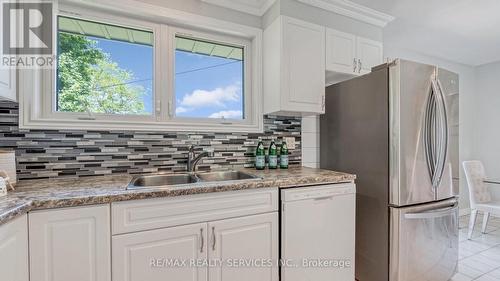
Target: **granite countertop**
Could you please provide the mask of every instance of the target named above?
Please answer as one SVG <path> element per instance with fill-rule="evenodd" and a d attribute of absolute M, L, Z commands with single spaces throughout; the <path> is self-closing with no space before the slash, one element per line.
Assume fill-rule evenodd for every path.
<path fill-rule="evenodd" d="M 0 225 L 32 210 L 108 203 L 118 201 L 187 195 L 205 193 L 270 187 L 287 188 L 297 186 L 305 186 L 319 184 L 353 182 L 357 176 L 350 174 L 313 168 L 298 167 L 285 170 L 265 170 L 243 169 L 244 172 L 255 175 L 261 178 L 257 180 L 247 180 L 189 184 L 165 188 L 160 188 L 126 190 L 127 186 L 132 179 L 131 175 L 120 175 L 88 177 L 73 179 L 27 180 L 19 182 L 15 190 L 4 197 L 0 197 Z"/>

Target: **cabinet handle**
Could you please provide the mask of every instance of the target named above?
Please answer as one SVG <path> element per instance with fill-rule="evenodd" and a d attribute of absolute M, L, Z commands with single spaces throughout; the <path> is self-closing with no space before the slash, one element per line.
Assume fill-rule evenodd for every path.
<path fill-rule="evenodd" d="M 325 97 L 323 94 L 322 99 L 322 111 L 325 111 Z"/>
<path fill-rule="evenodd" d="M 354 58 L 353 61 L 353 71 L 355 74 L 357 66 L 356 58 Z"/>
<path fill-rule="evenodd" d="M 212 227 L 212 236 L 213 240 L 212 238 L 213 243 L 212 244 L 212 250 L 215 251 L 216 245 L 216 240 L 215 227 Z"/>
<path fill-rule="evenodd" d="M 361 72 L 362 64 L 360 59 L 358 59 L 358 73 L 360 73 Z"/>
<path fill-rule="evenodd" d="M 200 249 L 200 253 L 203 253 L 204 243 L 204 241 L 203 228 L 200 228 L 201 244 Z"/>

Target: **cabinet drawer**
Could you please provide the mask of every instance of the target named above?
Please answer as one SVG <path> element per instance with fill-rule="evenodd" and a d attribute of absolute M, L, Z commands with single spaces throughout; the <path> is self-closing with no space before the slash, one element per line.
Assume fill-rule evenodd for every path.
<path fill-rule="evenodd" d="M 181 225 L 247 215 L 269 212 L 278 210 L 278 192 L 277 188 L 268 188 L 264 189 L 237 191 L 182 196 L 166 198 L 150 199 L 122 202 L 116 202 L 112 203 L 112 233 L 116 234 Z"/>

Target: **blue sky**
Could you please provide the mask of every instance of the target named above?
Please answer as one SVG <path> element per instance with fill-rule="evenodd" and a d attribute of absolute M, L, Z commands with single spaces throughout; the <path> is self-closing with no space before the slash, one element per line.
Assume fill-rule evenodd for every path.
<path fill-rule="evenodd" d="M 186 117 L 219 117 L 223 115 L 227 118 L 234 118 L 241 119 L 242 113 L 242 88 L 243 62 L 229 59 L 199 55 L 181 51 L 176 51 L 175 80 L 176 109 L 176 115 Z"/>
<path fill-rule="evenodd" d="M 141 45 L 90 37 L 90 39 L 97 41 L 97 47 L 110 55 L 112 60 L 118 64 L 120 68 L 128 70 L 134 73 L 134 77 L 133 81 L 141 81 L 130 84 L 142 86 L 145 90 L 143 98 L 146 111 L 151 114 L 152 110 L 152 92 L 153 86 L 152 82 L 153 72 L 153 48 L 150 46 Z"/>
<path fill-rule="evenodd" d="M 175 79 L 176 115 L 184 117 L 206 117 L 219 118 L 223 116 L 229 118 L 242 119 L 242 114 L 243 62 L 229 59 L 200 55 L 176 50 L 175 57 L 176 61 L 175 70 L 176 74 Z M 91 39 L 98 41 L 97 46 L 105 52 L 110 54 L 112 60 L 118 63 L 120 67 L 134 73 L 133 81 L 142 80 L 133 84 L 142 86 L 145 90 L 144 99 L 145 107 L 148 112 L 152 112 L 152 77 L 153 47 L 139 45 L 96 38 Z"/>

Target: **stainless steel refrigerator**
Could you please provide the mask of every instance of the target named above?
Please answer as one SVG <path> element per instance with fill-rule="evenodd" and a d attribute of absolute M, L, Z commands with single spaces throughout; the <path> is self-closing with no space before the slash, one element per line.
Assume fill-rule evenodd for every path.
<path fill-rule="evenodd" d="M 446 281 L 455 273 L 458 257 L 458 178 L 459 168 L 458 157 L 459 87 L 457 74 L 434 66 L 397 59 L 393 62 L 376 67 L 368 74 L 326 88 L 326 113 L 320 117 L 320 162 L 321 168 L 356 173 L 356 258 L 355 263 L 356 279 L 364 281 Z"/>

